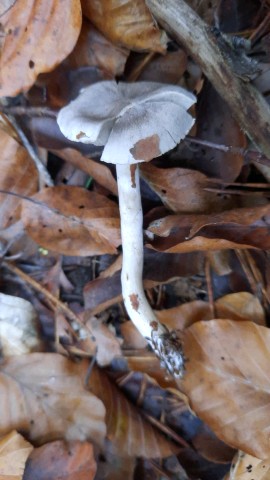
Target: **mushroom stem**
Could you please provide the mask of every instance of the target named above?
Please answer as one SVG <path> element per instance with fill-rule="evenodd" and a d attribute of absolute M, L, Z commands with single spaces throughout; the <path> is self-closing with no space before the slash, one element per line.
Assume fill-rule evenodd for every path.
<path fill-rule="evenodd" d="M 180 342 L 175 332 L 169 332 L 167 328 L 159 322 L 151 307 L 148 302 L 143 289 L 143 218 L 140 191 L 139 172 L 139 166 L 136 164 L 117 164 L 116 166 L 118 185 L 119 204 L 121 223 L 121 228 L 123 259 L 122 272 L 121 276 L 123 297 L 125 306 L 130 318 L 136 327 L 146 339 L 169 372 L 176 377 L 181 377 L 184 369 L 184 360 Z"/>

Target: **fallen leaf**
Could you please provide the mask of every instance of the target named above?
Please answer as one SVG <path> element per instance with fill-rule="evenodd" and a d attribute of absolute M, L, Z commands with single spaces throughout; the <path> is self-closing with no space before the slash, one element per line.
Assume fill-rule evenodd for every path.
<path fill-rule="evenodd" d="M 184 352 L 186 359 L 186 372 L 181 387 L 189 399 L 191 407 L 199 417 L 209 425 L 219 438 L 232 447 L 240 449 L 262 459 L 269 457 L 269 448 L 268 421 L 270 404 L 269 389 L 270 330 L 251 322 L 237 322 L 229 320 L 211 320 L 204 322 L 198 322 L 184 331 Z"/>
<path fill-rule="evenodd" d="M 54 150 L 54 153 L 61 158 L 66 161 L 85 172 L 91 177 L 93 177 L 95 181 L 105 188 L 110 191 L 113 195 L 118 196 L 118 192 L 117 183 L 110 170 L 107 165 L 101 162 L 97 162 L 85 156 L 79 152 L 74 149 L 68 148 L 60 150 Z"/>
<path fill-rule="evenodd" d="M 24 299 L 15 296 L 11 296 L 0 293 L 0 346 L 2 355 L 5 357 L 13 355 L 19 355 L 32 352 L 37 351 L 42 349 L 42 343 L 38 333 L 37 316 L 35 311 L 31 303 Z"/>
<path fill-rule="evenodd" d="M 125 3 L 121 0 L 82 0 L 82 6 L 83 14 L 112 42 L 133 50 L 148 50 L 163 53 L 165 53 L 166 49 L 167 38 L 165 34 L 158 29 L 154 22 L 150 12 L 147 7 L 144 0 L 125 0 Z"/>
<path fill-rule="evenodd" d="M 25 480 L 93 480 L 95 476 L 97 468 L 92 445 L 87 442 L 65 442 L 60 440 L 54 442 L 48 443 L 38 448 L 34 449 L 27 461 L 24 477 Z"/>
<path fill-rule="evenodd" d="M 11 432 L 0 439 L 0 476 L 1 480 L 23 480 L 24 476 L 25 465 L 28 457 L 33 449 L 32 445 L 24 439 L 22 435 L 15 431 Z"/>
<path fill-rule="evenodd" d="M 213 213 L 221 210 L 225 208 L 229 208 L 231 201 L 225 201 L 212 192 L 204 191 L 209 184 L 205 175 L 197 171 L 183 168 L 173 168 L 165 169 L 156 167 L 152 164 L 143 163 L 140 168 L 143 177 L 149 185 L 161 199 L 165 206 L 169 209 L 175 212 L 196 213 Z"/>
<path fill-rule="evenodd" d="M 155 55 L 151 60 L 143 69 L 141 73 L 137 79 L 140 81 L 155 81 L 163 83 L 172 84 L 178 84 L 186 69 L 187 65 L 187 55 L 185 51 L 179 48 L 177 51 L 167 51 L 165 55 Z M 135 66 L 133 64 L 133 71 L 137 72 L 136 71 L 136 62 L 132 62 Z M 140 61 L 140 55 L 139 58 Z"/>
<path fill-rule="evenodd" d="M 147 246 L 159 251 L 171 253 L 179 253 L 199 251 L 217 250 L 233 248 L 252 248 L 270 249 L 270 238 L 268 232 L 269 215 L 270 211 L 269 205 L 259 206 L 259 207 L 235 209 L 212 215 L 186 214 L 171 215 L 152 221 L 147 228 L 149 240 Z"/>
<path fill-rule="evenodd" d="M 96 358 L 98 365 L 103 367 L 110 364 L 115 357 L 121 355 L 121 350 L 120 341 L 112 331 L 103 323 L 95 317 L 91 317 L 86 323 L 86 330 L 88 326 L 90 328 L 84 332 L 82 330 L 77 334 L 78 338 L 78 344 L 83 351 L 87 353 L 89 351 L 92 356 L 92 347 L 93 341 L 89 337 L 89 330 L 90 330 L 95 338 L 96 349 Z M 90 341 L 90 348 L 88 348 L 88 344 Z"/>
<path fill-rule="evenodd" d="M 112 453 L 121 452 L 121 456 L 125 456 L 151 458 L 163 458 L 172 455 L 174 450 L 173 444 L 163 436 L 149 423 L 142 417 L 136 407 L 132 405 L 115 385 L 111 382 L 106 373 L 93 367 L 88 384 L 89 390 L 103 402 L 106 408 L 106 414 L 107 436 L 111 443 Z"/>
<path fill-rule="evenodd" d="M 49 353 L 32 353 L 32 354 L 10 357 L 1 364 L 0 377 L 0 409 L 2 413 L 0 421 L 0 434 L 5 434 L 13 429 L 24 431 L 31 440 L 42 443 L 63 437 L 69 440 L 81 440 L 92 439 L 97 444 L 102 445 L 106 433 L 106 429 L 104 421 L 105 411 L 103 404 L 96 396 L 85 390 L 80 376 L 81 366 L 57 354 Z"/>
<path fill-rule="evenodd" d="M 0 18 L 5 34 L 0 60 L 0 96 L 14 96 L 20 92 L 28 90 L 34 83 L 39 74 L 54 69 L 71 51 L 75 45 L 81 29 L 81 8 L 79 0 L 41 0 L 37 2 L 33 0 L 19 0 Z"/>
<path fill-rule="evenodd" d="M 270 473 L 270 457 L 263 461 L 259 459 L 248 454 L 242 452 L 238 452 L 235 456 L 232 462 L 231 470 L 225 480 L 268 480 Z"/>
<path fill-rule="evenodd" d="M 218 318 L 229 318 L 232 320 L 238 320 L 242 321 L 246 320 L 252 321 L 257 324 L 265 326 L 265 316 L 263 308 L 260 302 L 256 296 L 248 292 L 238 292 L 223 296 L 215 302 L 216 313 Z"/>
<path fill-rule="evenodd" d="M 85 18 L 83 21 L 81 32 L 76 45 L 69 56 L 65 61 L 65 65 L 67 65 L 71 68 L 79 68 L 85 66 L 90 66 L 97 67 L 111 76 L 111 78 L 122 75 L 124 71 L 126 61 L 130 52 L 126 49 L 113 44 L 106 38 Z"/>
<path fill-rule="evenodd" d="M 0 149 L 1 153 L 0 164 L 1 170 L 0 185 L 0 189 L 16 194 L 27 196 L 31 195 L 37 192 L 38 188 L 38 172 L 33 162 L 24 147 L 20 146 L 16 141 L 0 129 Z M 3 229 L 16 222 L 19 218 L 21 199 L 15 196 L 6 194 L 0 194 L 0 228 Z"/>
<path fill-rule="evenodd" d="M 112 201 L 103 196 L 79 187 L 67 186 L 58 186 L 44 189 L 30 198 L 37 203 L 23 200 L 21 217 L 27 232 L 37 243 L 44 247 L 66 255 L 77 255 L 81 256 L 98 255 L 109 253 L 116 253 L 116 248 L 121 244 L 119 222 L 119 211 L 117 205 Z"/>

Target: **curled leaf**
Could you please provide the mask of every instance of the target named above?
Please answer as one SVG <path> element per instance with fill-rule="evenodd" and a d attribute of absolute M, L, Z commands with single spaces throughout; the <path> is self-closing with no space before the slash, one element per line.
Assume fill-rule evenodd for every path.
<path fill-rule="evenodd" d="M 71 52 L 77 40 L 81 26 L 81 8 L 79 0 L 65 0 L 64 4 L 56 0 L 19 0 L 0 18 L 4 31 L 4 40 L 0 60 L 0 96 L 13 96 L 22 91 L 28 90 L 33 84 L 39 74 L 53 69 Z"/>
<path fill-rule="evenodd" d="M 44 189 L 32 197 L 35 203 L 24 200 L 22 204 L 22 220 L 29 235 L 43 247 L 68 255 L 76 255 L 83 256 L 110 253 L 116 253 L 116 247 L 120 245 L 119 213 L 118 208 L 112 201 L 103 196 L 79 187 L 65 186 L 58 186 Z"/>

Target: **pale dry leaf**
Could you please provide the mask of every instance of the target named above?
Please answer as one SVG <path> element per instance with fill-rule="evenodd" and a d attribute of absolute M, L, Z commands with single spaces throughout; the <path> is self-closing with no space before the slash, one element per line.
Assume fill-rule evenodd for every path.
<path fill-rule="evenodd" d="M 76 150 L 69 148 L 59 150 L 54 150 L 54 153 L 61 158 L 66 161 L 85 172 L 91 177 L 93 177 L 95 181 L 108 190 L 114 195 L 117 196 L 118 194 L 117 183 L 111 172 L 107 166 L 99 162 L 94 161 L 90 158 L 86 157 Z"/>
<path fill-rule="evenodd" d="M 37 351 L 42 349 L 42 343 L 39 336 L 36 312 L 30 302 L 20 297 L 6 295 L 0 292 L 0 346 L 2 354 L 5 357 L 13 355 L 19 355 Z"/>
<path fill-rule="evenodd" d="M 4 37 L 0 60 L 0 96 L 14 96 L 20 92 L 28 90 L 33 84 L 40 73 L 48 72 L 57 66 L 71 51 L 75 45 L 81 29 L 81 6 L 79 0 L 38 0 L 19 0 L 0 18 L 4 31 Z"/>
<path fill-rule="evenodd" d="M 24 147 L 20 146 L 14 139 L 2 130 L 0 130 L 0 149 L 1 153 L 0 162 L 1 173 L 0 182 L 0 189 L 13 193 L 29 196 L 37 192 L 38 188 L 38 172 L 32 160 Z M 21 199 L 15 196 L 6 194 L 0 194 L 0 228 L 3 229 L 16 222 L 19 218 Z"/>
<path fill-rule="evenodd" d="M 248 208 L 237 208 L 219 213 L 215 214 L 176 214 L 157 219 L 151 222 L 147 229 L 152 248 L 156 250 L 171 253 L 181 253 L 199 251 L 219 250 L 233 248 L 260 248 L 266 250 L 270 248 L 270 241 L 268 231 L 269 216 L 270 210 L 268 203 L 267 205 L 259 206 Z"/>
<path fill-rule="evenodd" d="M 97 467 L 94 455 L 93 446 L 87 442 L 65 442 L 61 440 L 49 443 L 33 450 L 26 465 L 25 472 L 25 480 L 93 480 L 95 476 Z"/>
<path fill-rule="evenodd" d="M 144 163 L 140 168 L 143 177 L 149 185 L 161 199 L 165 206 L 174 212 L 197 213 L 214 213 L 230 206 L 230 201 L 225 200 L 212 192 L 206 191 L 206 187 L 210 185 L 206 176 L 201 172 L 194 170 L 182 168 L 158 168 L 151 164 Z"/>
<path fill-rule="evenodd" d="M 39 244 L 44 247 L 66 255 L 76 255 L 80 256 L 108 254 L 117 252 L 116 248 L 121 244 L 120 231 L 119 211 L 117 205 L 112 201 L 103 196 L 79 187 L 67 186 L 58 186 L 43 189 L 37 194 L 31 197 L 36 203 L 23 200 L 22 205 L 22 220 L 29 236 Z"/>
<path fill-rule="evenodd" d="M 142 417 L 136 407 L 129 402 L 120 390 L 111 382 L 106 373 L 93 367 L 88 383 L 88 388 L 101 399 L 106 408 L 106 414 L 107 436 L 111 443 L 112 453 L 121 452 L 122 457 L 132 456 L 130 457 L 161 458 L 172 455 L 174 451 L 174 445 L 161 434 L 149 423 Z"/>
<path fill-rule="evenodd" d="M 231 446 L 242 450 L 262 459 L 269 458 L 269 431 L 270 399 L 269 366 L 270 356 L 270 333 L 269 329 L 251 322 L 237 322 L 229 320 L 211 320 L 204 322 L 197 322 L 184 331 L 184 352 L 186 359 L 186 372 L 181 385 L 190 402 L 191 407 L 199 417 L 209 425 L 219 438 Z"/>
<path fill-rule="evenodd" d="M 166 49 L 167 38 L 165 34 L 158 29 L 149 10 L 146 5 L 144 0 L 111 0 L 82 0 L 82 6 L 83 14 L 108 38 L 115 44 L 118 44 L 133 50 L 148 50 L 158 52 L 165 53 Z"/>
<path fill-rule="evenodd" d="M 22 480 L 23 478 L 25 467 L 26 462 L 33 449 L 33 447 L 29 442 L 24 439 L 22 435 L 15 431 L 11 431 L 11 432 L 0 439 L 0 480 Z"/>
<path fill-rule="evenodd" d="M 229 294 L 222 297 L 215 302 L 216 314 L 218 318 L 229 318 L 232 320 L 252 321 L 260 325 L 265 326 L 265 316 L 263 308 L 258 298 L 254 295 L 248 292 L 238 292 Z"/>
<path fill-rule="evenodd" d="M 105 37 L 85 18 L 84 18 L 80 35 L 75 47 L 69 56 L 65 61 L 65 64 L 74 69 L 86 66 L 98 67 L 101 70 L 110 78 L 114 78 L 123 74 L 126 62 L 129 55 L 129 50 L 118 46 L 111 42 Z"/>
<path fill-rule="evenodd" d="M 76 364 L 60 355 L 51 353 L 33 353 L 6 359 L 1 365 L 0 378 L 0 408 L 1 412 L 0 427 L 0 434 L 5 434 L 13 429 L 24 431 L 31 440 L 41 443 L 63 437 L 69 440 L 80 440 L 93 439 L 97 444 L 102 445 L 106 432 L 104 420 L 105 416 L 105 409 L 103 403 L 94 395 L 84 389 L 83 382 L 80 375 L 82 365 Z"/>
<path fill-rule="evenodd" d="M 239 451 L 235 456 L 232 462 L 230 473 L 228 475 L 226 480 L 269 480 L 270 476 L 270 457 L 265 460 L 261 460 L 248 454 Z"/>

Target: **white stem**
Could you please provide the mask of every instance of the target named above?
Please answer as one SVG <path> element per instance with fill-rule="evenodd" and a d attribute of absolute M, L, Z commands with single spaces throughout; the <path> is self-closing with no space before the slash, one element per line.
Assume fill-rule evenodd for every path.
<path fill-rule="evenodd" d="M 143 218 L 140 191 L 139 170 L 138 165 L 122 164 L 116 165 L 118 185 L 119 204 L 121 221 L 122 251 L 123 249 L 123 262 L 121 278 L 122 282 L 122 290 L 125 306 L 130 318 L 142 335 L 146 338 L 156 353 L 166 365 L 169 371 L 176 376 L 181 376 L 183 371 L 183 356 L 180 345 L 175 340 L 175 336 L 169 333 L 166 327 L 159 322 L 151 307 L 148 302 L 143 289 Z"/>

